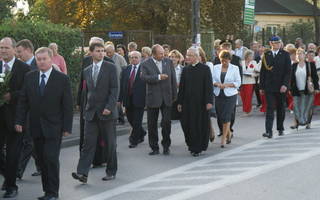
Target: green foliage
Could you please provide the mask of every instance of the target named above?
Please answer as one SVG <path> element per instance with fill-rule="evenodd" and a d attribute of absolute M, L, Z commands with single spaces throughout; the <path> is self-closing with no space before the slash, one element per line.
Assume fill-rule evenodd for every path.
<path fill-rule="evenodd" d="M 293 23 L 288 26 L 287 27 L 285 33 L 286 31 L 286 39 L 287 43 L 294 43 L 296 38 L 299 37 L 301 37 L 306 45 L 307 43 L 311 42 L 314 42 L 315 36 L 314 25 L 315 24 L 311 21 L 307 22 L 299 22 Z"/>
<path fill-rule="evenodd" d="M 13 0 L 0 0 L 0 23 L 6 18 L 7 18 L 11 17 L 11 10 L 15 5 L 15 1 Z"/>
<path fill-rule="evenodd" d="M 36 20 L 34 21 L 26 19 L 20 19 L 18 20 L 8 20 L 1 24 L 0 25 L 0 38 L 7 36 L 9 36 L 13 38 L 17 41 L 24 39 L 28 39 L 32 41 L 35 47 L 35 49 L 44 46 L 48 46 L 49 43 L 54 42 L 58 44 L 59 48 L 59 53 L 65 58 L 67 65 L 68 70 L 68 74 L 72 82 L 73 92 L 75 93 L 78 82 L 80 72 L 81 68 L 81 58 L 80 53 L 75 53 L 75 49 L 80 47 L 82 43 L 82 38 L 80 30 L 76 29 L 73 29 L 63 25 L 54 24 L 44 21 Z"/>

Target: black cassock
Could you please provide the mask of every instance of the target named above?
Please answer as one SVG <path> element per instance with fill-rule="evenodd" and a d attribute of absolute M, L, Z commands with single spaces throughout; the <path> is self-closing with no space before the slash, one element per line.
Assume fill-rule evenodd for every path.
<path fill-rule="evenodd" d="M 199 153 L 206 150 L 208 146 L 209 138 L 209 113 L 206 109 L 206 105 L 210 103 L 211 105 L 213 102 L 213 89 L 211 72 L 208 66 L 200 63 L 194 66 L 190 65 L 184 68 L 182 72 L 179 88 L 178 99 L 178 103 L 182 106 L 181 121 L 181 125 L 185 136 L 185 140 L 190 152 Z"/>

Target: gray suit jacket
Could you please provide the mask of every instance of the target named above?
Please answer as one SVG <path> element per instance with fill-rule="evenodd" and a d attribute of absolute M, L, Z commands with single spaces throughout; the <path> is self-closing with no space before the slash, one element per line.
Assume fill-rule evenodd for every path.
<path fill-rule="evenodd" d="M 94 85 L 92 75 L 93 66 L 92 64 L 85 68 L 83 74 L 84 74 L 85 88 L 85 102 L 84 116 L 85 120 L 90 121 L 94 119 L 95 113 L 100 120 L 112 120 L 118 118 L 118 113 L 116 104 L 117 102 L 119 90 L 117 74 L 116 67 L 114 64 L 107 62 L 103 61 L 99 73 L 96 88 Z M 111 114 L 106 116 L 101 114 L 105 108 L 111 111 Z"/>
<path fill-rule="evenodd" d="M 171 60 L 165 57 L 162 61 L 162 74 L 167 74 L 169 77 L 165 80 L 159 80 L 159 76 L 160 72 L 158 68 L 154 62 L 152 58 L 150 58 L 141 63 L 141 77 L 146 83 L 146 107 L 157 108 L 161 106 L 163 102 L 166 106 L 172 106 L 172 102 L 176 99 L 177 95 L 177 91 L 176 76 L 174 68 Z"/>

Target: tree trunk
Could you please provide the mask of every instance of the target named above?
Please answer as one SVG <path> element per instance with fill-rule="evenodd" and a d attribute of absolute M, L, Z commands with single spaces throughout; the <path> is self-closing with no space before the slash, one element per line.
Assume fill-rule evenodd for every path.
<path fill-rule="evenodd" d="M 315 31 L 315 41 L 317 44 L 318 46 L 320 43 L 319 43 L 320 41 L 320 27 L 319 20 L 318 5 L 318 0 L 313 0 L 313 13 L 314 17 Z"/>

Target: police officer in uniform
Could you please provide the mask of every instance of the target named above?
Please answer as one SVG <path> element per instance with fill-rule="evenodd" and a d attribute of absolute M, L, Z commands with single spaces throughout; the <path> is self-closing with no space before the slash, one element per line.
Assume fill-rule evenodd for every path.
<path fill-rule="evenodd" d="M 274 118 L 274 111 L 276 108 L 277 116 L 277 129 L 280 137 L 281 135 L 282 137 L 284 129 L 283 124 L 285 117 L 285 106 L 286 94 L 289 85 L 291 73 L 291 63 L 289 54 L 281 48 L 281 39 L 277 36 L 273 36 L 270 41 L 271 50 L 267 50 L 264 54 L 262 59 L 262 63 L 260 75 L 260 92 L 265 94 L 267 104 L 267 108 L 265 126 L 266 131 L 263 135 L 263 137 L 272 138 L 273 134 L 272 130 Z"/>

